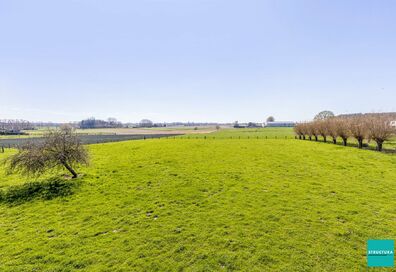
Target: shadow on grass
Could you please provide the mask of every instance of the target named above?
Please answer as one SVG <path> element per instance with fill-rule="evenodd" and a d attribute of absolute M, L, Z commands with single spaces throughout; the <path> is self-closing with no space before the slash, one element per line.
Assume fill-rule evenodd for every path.
<path fill-rule="evenodd" d="M 340 146 L 344 146 L 342 142 L 341 141 L 337 141 L 337 143 L 335 144 L 331 141 L 329 141 L 329 140 L 325 142 L 321 139 L 318 140 L 318 141 L 306 139 L 307 140 L 302 140 L 301 138 L 301 141 L 305 141 L 318 142 L 333 145 Z M 396 145 L 395 148 L 388 148 L 384 147 L 381 152 L 383 153 L 390 154 L 396 154 Z M 364 142 L 363 147 L 361 150 L 366 150 L 377 151 L 377 150 L 375 146 L 371 146 Z M 347 145 L 347 147 L 351 147 L 358 148 L 358 147 L 357 143 L 352 143 L 348 142 Z"/>
<path fill-rule="evenodd" d="M 4 203 L 11 205 L 17 205 L 21 204 L 38 199 L 49 200 L 58 197 L 64 197 L 73 194 L 74 189 L 77 185 L 76 181 L 64 180 L 57 178 L 46 181 L 38 182 L 31 182 L 20 185 L 12 186 L 4 190 L 0 190 L 0 204 Z"/>

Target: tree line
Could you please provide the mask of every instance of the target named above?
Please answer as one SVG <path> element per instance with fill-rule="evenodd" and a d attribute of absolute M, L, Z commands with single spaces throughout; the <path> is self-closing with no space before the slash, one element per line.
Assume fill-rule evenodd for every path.
<path fill-rule="evenodd" d="M 7 134 L 14 133 L 18 133 L 22 130 L 28 130 L 33 128 L 34 127 L 33 124 L 28 121 L 23 120 L 19 120 L 5 119 L 4 120 L 0 120 L 0 134 Z"/>
<path fill-rule="evenodd" d="M 365 141 L 369 142 L 373 140 L 376 144 L 376 148 L 378 151 L 382 151 L 384 142 L 387 141 L 396 136 L 396 126 L 395 122 L 396 118 L 392 115 L 382 114 L 363 114 L 359 115 L 331 117 L 319 120 L 315 120 L 310 122 L 300 122 L 293 128 L 299 139 L 306 139 L 318 141 L 318 137 L 322 137 L 325 143 L 330 138 L 333 143 L 337 145 L 337 139 L 341 139 L 344 146 L 348 144 L 348 139 L 352 138 L 356 140 L 359 148 L 363 148 Z"/>
<path fill-rule="evenodd" d="M 119 128 L 123 127 L 123 124 L 116 119 L 114 118 L 109 118 L 106 120 L 102 120 L 96 119 L 93 117 L 81 121 L 80 123 L 79 121 L 78 127 L 82 129 L 104 128 Z"/>

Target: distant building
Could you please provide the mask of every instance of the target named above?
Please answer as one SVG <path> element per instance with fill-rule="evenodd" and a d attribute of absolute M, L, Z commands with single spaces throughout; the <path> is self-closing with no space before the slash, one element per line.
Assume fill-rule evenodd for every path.
<path fill-rule="evenodd" d="M 255 128 L 264 127 L 260 124 L 254 123 L 255 122 L 243 123 L 239 123 L 236 121 L 233 126 L 235 128 Z"/>
<path fill-rule="evenodd" d="M 244 124 L 234 123 L 233 127 L 236 128 L 246 128 L 247 126 L 247 124 Z"/>
<path fill-rule="evenodd" d="M 391 120 L 390 124 L 392 127 L 396 127 L 396 120 L 392 121 Z"/>
<path fill-rule="evenodd" d="M 273 122 L 267 122 L 265 126 L 268 127 L 293 127 L 295 126 L 295 122 L 289 121 L 277 121 Z"/>

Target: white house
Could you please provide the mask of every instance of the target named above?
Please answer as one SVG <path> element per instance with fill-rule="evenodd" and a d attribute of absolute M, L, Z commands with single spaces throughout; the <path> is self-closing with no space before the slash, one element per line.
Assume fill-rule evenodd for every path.
<path fill-rule="evenodd" d="M 289 121 L 276 121 L 272 122 L 268 122 L 266 123 L 266 127 L 293 127 L 295 126 L 295 122 Z"/>

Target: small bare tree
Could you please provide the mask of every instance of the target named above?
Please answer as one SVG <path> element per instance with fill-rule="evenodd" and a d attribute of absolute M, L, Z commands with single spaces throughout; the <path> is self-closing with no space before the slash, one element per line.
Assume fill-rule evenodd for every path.
<path fill-rule="evenodd" d="M 378 151 L 382 151 L 383 145 L 385 141 L 390 139 L 394 134 L 395 136 L 395 128 L 391 125 L 391 121 L 389 117 L 381 115 L 372 115 L 374 116 L 365 117 L 367 118 L 367 122 L 368 134 L 370 138 L 376 142 Z"/>
<path fill-rule="evenodd" d="M 327 137 L 329 134 L 329 124 L 328 119 L 322 119 L 324 120 L 315 121 L 317 130 L 320 136 L 321 135 L 323 137 L 323 141 L 326 142 L 327 142 Z"/>
<path fill-rule="evenodd" d="M 312 122 L 308 122 L 307 124 L 306 122 L 306 129 L 308 137 L 310 141 L 312 140 L 312 136 L 313 136 L 315 132 Z"/>
<path fill-rule="evenodd" d="M 81 143 L 76 134 L 70 126 L 64 126 L 57 130 L 49 131 L 40 142 L 30 143 L 19 148 L 19 152 L 5 160 L 5 162 L 8 167 L 8 172 L 18 172 L 22 174 L 37 176 L 41 175 L 50 169 L 57 168 L 65 168 L 72 174 L 72 178 L 76 178 L 78 176 L 74 168 L 77 164 L 88 164 L 88 154 L 85 148 Z"/>
<path fill-rule="evenodd" d="M 318 123 L 316 122 L 311 122 L 309 128 L 310 126 L 310 130 L 311 136 L 312 134 L 315 138 L 315 141 L 318 141 L 318 137 L 320 134 L 318 126 Z"/>
<path fill-rule="evenodd" d="M 358 148 L 362 148 L 364 139 L 368 137 L 368 134 L 367 117 L 360 115 L 350 119 L 349 123 L 350 133 L 358 142 Z"/>
<path fill-rule="evenodd" d="M 301 140 L 303 137 L 303 124 L 301 123 L 297 123 L 294 127 L 293 129 L 295 133 L 299 138 Z"/>
<path fill-rule="evenodd" d="M 349 137 L 349 123 L 347 119 L 345 118 L 337 118 L 336 121 L 335 126 L 336 124 L 336 131 L 338 136 L 342 139 L 344 147 L 345 146 L 347 146 L 347 142 Z"/>
<path fill-rule="evenodd" d="M 337 144 L 337 139 L 338 135 L 337 130 L 337 119 L 333 118 L 330 118 L 326 120 L 326 121 L 328 128 L 328 135 L 331 137 L 334 144 Z"/>
<path fill-rule="evenodd" d="M 298 124 L 299 126 L 299 130 L 301 131 L 301 135 L 303 140 L 306 140 L 306 135 L 308 135 L 308 127 L 307 123 L 300 123 Z"/>

